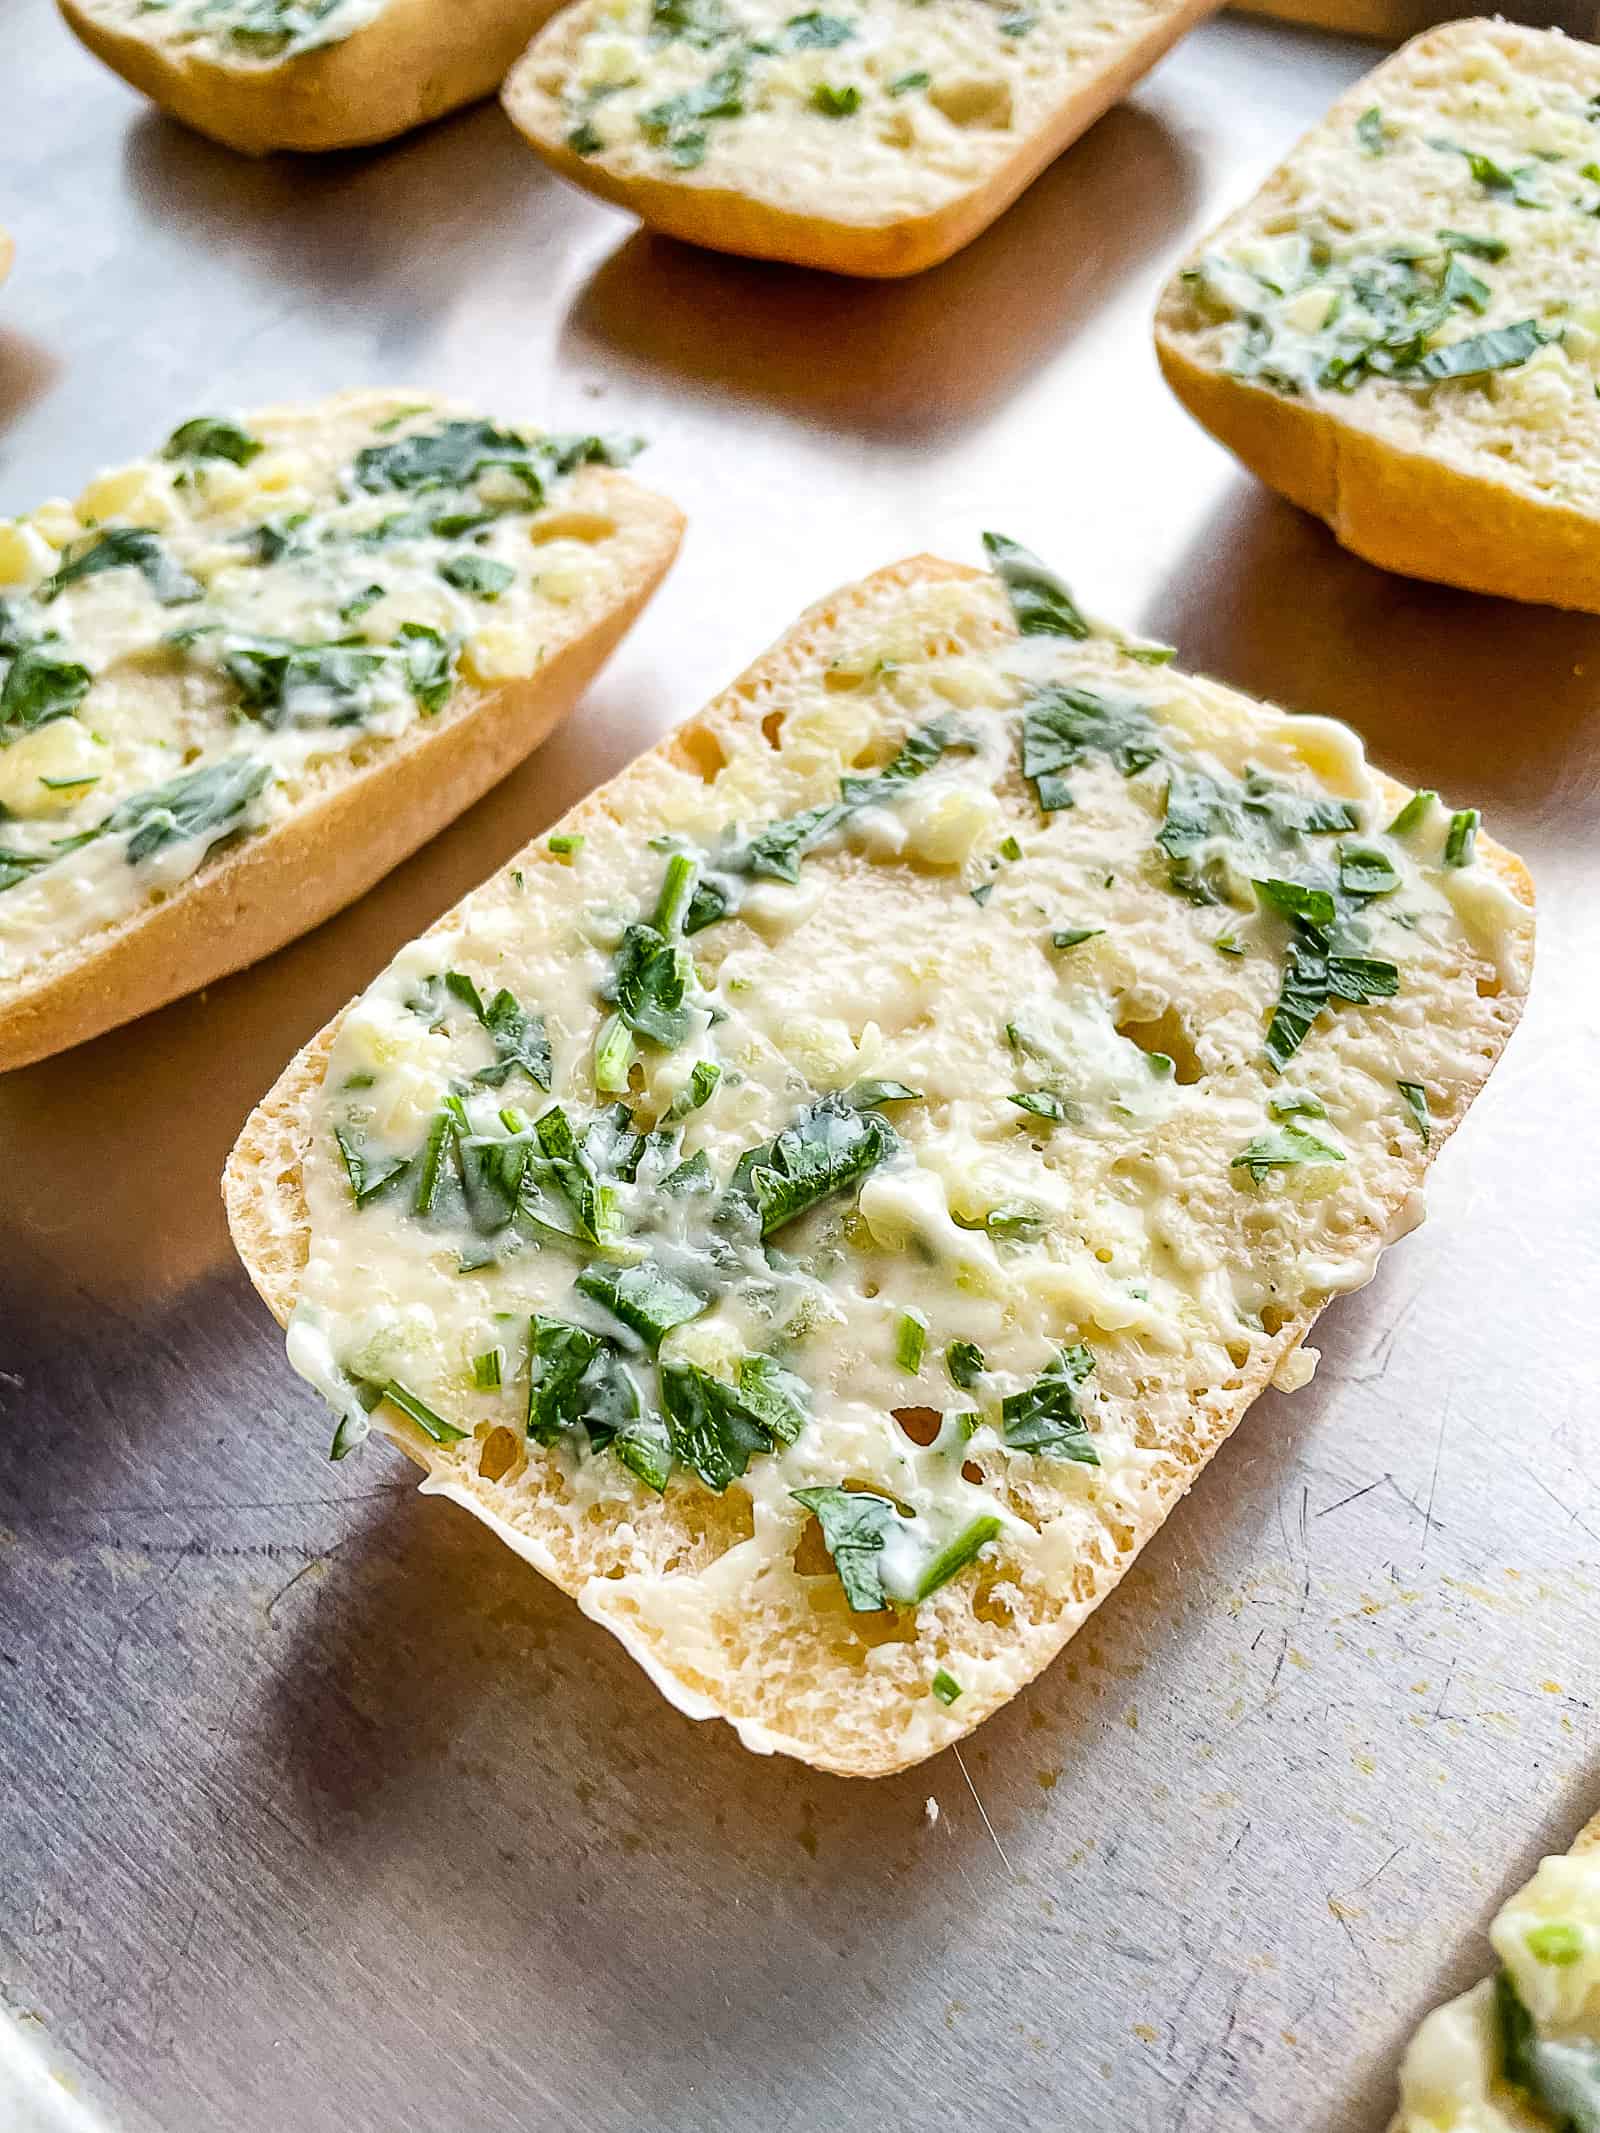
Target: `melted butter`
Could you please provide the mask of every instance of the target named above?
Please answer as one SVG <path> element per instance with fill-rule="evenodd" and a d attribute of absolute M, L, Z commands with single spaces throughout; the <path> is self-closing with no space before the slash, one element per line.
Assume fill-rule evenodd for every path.
<path fill-rule="evenodd" d="M 884 1548 L 885 1585 L 907 1593 L 934 1552 L 983 1516 L 1001 1522 L 993 1554 L 1058 1593 L 1118 1528 L 1148 1515 L 1191 1406 L 1271 1347 L 1264 1309 L 1288 1318 L 1363 1278 L 1410 1208 L 1415 1164 L 1395 1081 L 1423 1082 L 1441 1123 L 1464 1104 L 1483 1071 L 1473 944 L 1423 850 L 1382 838 L 1383 796 L 1353 737 L 1323 721 L 1291 721 L 1169 670 L 1151 672 L 1110 639 L 1017 641 L 992 584 L 892 588 L 840 622 L 834 655 L 772 697 L 779 738 L 708 715 L 726 764 L 713 781 L 650 759 L 581 822 L 585 844 L 565 865 L 538 846 L 400 957 L 344 1019 L 333 1048 L 304 1175 L 313 1233 L 301 1296 L 318 1334 L 299 1366 L 326 1391 L 329 1372 L 397 1378 L 463 1431 L 521 1425 L 528 1395 L 523 1346 L 531 1312 L 617 1337 L 617 1322 L 573 1283 L 589 1252 L 546 1243 L 462 1272 L 466 1230 L 427 1224 L 384 1202 L 356 1211 L 332 1128 L 359 1125 L 369 1157 L 409 1156 L 452 1087 L 480 1132 L 509 1097 L 529 1117 L 559 1102 L 579 1127 L 601 1107 L 593 1063 L 619 941 L 653 909 L 673 837 L 702 852 L 833 799 L 956 701 L 972 729 L 903 791 L 839 824 L 801 860 L 799 884 L 761 883 L 738 911 L 691 936 L 701 1006 L 681 1048 L 638 1047 L 626 1099 L 641 1129 L 662 1120 L 698 1060 L 722 1069 L 714 1094 L 675 1124 L 674 1161 L 705 1158 L 715 1191 L 676 1198 L 651 1179 L 615 1185 L 620 1233 L 602 1255 L 615 1265 L 648 1259 L 707 1298 L 660 1351 L 731 1382 L 743 1357 L 771 1355 L 808 1387 L 809 1416 L 795 1443 L 756 1454 L 739 1482 L 755 1531 L 702 1572 L 659 1575 L 642 1554 L 584 1598 L 642 1656 L 662 1636 L 687 1656 L 717 1648 L 716 1613 L 764 1578 L 787 1582 L 804 1519 L 793 1490 L 846 1485 L 887 1495 L 903 1514 Z M 1398 999 L 1325 1011 L 1295 1057 L 1292 1080 L 1325 1108 L 1317 1127 L 1342 1162 L 1248 1179 L 1234 1158 L 1276 1125 L 1261 1044 L 1282 976 L 1281 927 L 1255 910 L 1194 903 L 1174 890 L 1156 837 L 1172 768 L 1224 782 L 1268 766 L 1302 799 L 1336 793 L 1357 803 L 1361 844 L 1383 843 L 1409 924 L 1368 907 L 1372 947 L 1401 965 Z M 712 1217 L 740 1157 L 867 1075 L 916 1092 L 882 1102 L 897 1146 L 866 1178 L 760 1244 L 718 1232 Z M 1074 805 L 1045 816 L 1019 768 L 1019 726 L 1031 691 L 1059 684 L 1138 702 L 1168 754 L 1130 775 L 1093 750 L 1067 772 Z M 468 1015 L 406 1004 L 452 969 L 544 1016 L 552 1091 L 475 1085 L 494 1048 Z M 1094 1360 L 1077 1393 L 1096 1464 L 1008 1446 L 1001 1407 L 1079 1342 Z M 573 1439 L 533 1456 L 559 1464 L 573 1530 L 599 1505 L 626 1515 L 642 1486 L 620 1462 Z M 440 1481 L 479 1501 L 472 1435 L 429 1459 Z M 952 1383 L 944 1352 L 957 1339 L 981 1347 L 987 1368 L 977 1389 Z M 502 1390 L 474 1386 L 471 1359 L 497 1343 L 509 1357 Z M 896 1329 L 914 1311 L 928 1328 L 917 1369 L 898 1359 Z M 1274 864 L 1324 870 L 1336 839 L 1309 838 Z M 1063 1116 L 1044 1120 L 1008 1100 L 1028 1089 L 1056 1096 Z M 933 1442 L 902 1429 L 895 1412 L 933 1414 Z M 655 1366 L 636 1344 L 626 1353 L 648 1398 Z M 1050 1506 L 1025 1518 L 1002 1474 Z M 1217 953 L 1224 923 L 1243 936 L 1243 954 Z M 1091 937 L 1058 950 L 1062 926 Z"/>
<path fill-rule="evenodd" d="M 353 473 L 357 453 L 431 435 L 463 410 L 379 392 L 255 418 L 250 463 L 154 458 L 97 478 L 73 510 L 56 504 L 0 530 L 0 620 L 28 645 L 89 671 L 89 687 L 70 715 L 0 733 L 0 882 L 7 857 L 34 863 L 0 894 L 0 982 L 84 943 L 193 876 L 217 844 L 269 828 L 320 788 L 333 766 L 397 740 L 424 719 L 447 719 L 472 706 L 474 681 L 533 672 L 572 601 L 593 601 L 620 572 L 601 523 L 581 538 L 565 530 L 564 479 L 546 466 L 542 502 L 492 467 L 464 485 L 368 490 Z M 136 851 L 134 833 L 104 827 L 121 804 L 239 757 L 263 768 L 260 784 L 243 802 Z M 360 662 L 356 679 L 314 666 L 265 707 L 253 704 L 234 668 L 278 646 L 341 647 L 334 657 Z M 135 528 L 158 544 L 159 572 L 127 564 L 54 585 L 64 561 Z M 465 530 L 406 529 L 454 509 Z M 475 571 L 491 598 L 457 581 Z"/>

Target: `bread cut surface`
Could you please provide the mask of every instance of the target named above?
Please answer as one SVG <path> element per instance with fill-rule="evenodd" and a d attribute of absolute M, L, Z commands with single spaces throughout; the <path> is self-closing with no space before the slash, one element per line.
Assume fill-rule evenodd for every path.
<path fill-rule="evenodd" d="M 1215 0 L 1034 0 L 1014 8 L 984 0 L 848 0 L 804 12 L 766 0 L 576 0 L 546 26 L 508 77 L 502 96 L 512 119 L 551 167 L 669 234 L 718 249 L 861 275 L 911 274 L 949 256 L 990 224 L 1046 166 L 1208 11 Z"/>
<path fill-rule="evenodd" d="M 308 406 L 190 420 L 155 455 L 95 479 L 73 505 L 58 499 L 0 527 L 0 1070 L 42 1057 L 244 966 L 341 909 L 480 795 L 540 740 L 618 641 L 672 560 L 681 527 L 676 510 L 603 462 L 625 454 L 600 438 L 544 437 L 417 394 L 358 392 Z"/>
<path fill-rule="evenodd" d="M 1103 631 L 1066 637 L 1059 586 L 1018 610 L 995 577 L 925 557 L 886 569 L 819 605 L 705 712 L 624 771 L 414 943 L 297 1058 L 245 1127 L 224 1181 L 233 1236 L 299 1367 L 338 1412 L 341 1453 L 373 1423 L 624 1643 L 677 1705 L 734 1723 L 745 1743 L 854 1775 L 893 1771 L 954 1741 L 1034 1676 L 1104 1597 L 1262 1387 L 1310 1375 L 1299 1346 L 1328 1298 L 1367 1279 L 1385 1241 L 1417 1219 L 1420 1178 L 1489 1071 L 1517 1018 L 1532 955 L 1531 889 L 1522 868 L 1456 812 L 1372 772 L 1347 728 L 1258 705 Z"/>
<path fill-rule="evenodd" d="M 1488 1931 L 1499 1972 L 1427 2016 L 1407 2049 L 1400 2070 L 1400 2105 L 1390 2133 L 1559 2133 L 1596 2122 L 1600 2107 L 1600 1821 L 1598 1815 L 1582 1829 L 1567 1853 L 1543 1859 L 1532 1879 L 1500 1908 Z"/>
<path fill-rule="evenodd" d="M 491 93 L 557 0 L 60 0 L 61 12 L 79 38 L 129 83 L 194 129 L 245 153 L 336 150 L 386 140 Z"/>
<path fill-rule="evenodd" d="M 1502 22 L 1464 21 L 1420 36 L 1342 97 L 1247 206 L 1211 234 L 1165 289 L 1155 331 L 1164 373 L 1192 413 L 1273 487 L 1326 520 L 1346 547 L 1387 568 L 1484 592 L 1591 611 L 1600 610 L 1600 311 L 1594 299 L 1600 268 L 1600 47 Z"/>

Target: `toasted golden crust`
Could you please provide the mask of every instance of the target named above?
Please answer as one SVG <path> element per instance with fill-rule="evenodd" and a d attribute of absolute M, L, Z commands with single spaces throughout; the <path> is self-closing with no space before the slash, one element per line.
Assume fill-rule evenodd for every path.
<path fill-rule="evenodd" d="M 574 1535 L 567 1522 L 532 1501 L 511 1524 L 492 1484 L 454 1463 L 391 1410 L 380 1407 L 373 1419 L 426 1471 L 439 1491 L 462 1503 L 620 1637 L 671 1698 L 692 1715 L 728 1717 L 748 1744 L 791 1754 L 841 1775 L 874 1776 L 904 1768 L 927 1748 L 908 1753 L 892 1701 L 843 1658 L 827 1626 L 784 1625 L 790 1647 L 805 1643 L 808 1680 L 828 1682 L 827 1725 L 763 1713 L 758 1722 L 741 1713 L 702 1653 L 677 1650 L 618 1599 L 619 1587 L 606 1577 L 611 1526 L 625 1518 L 655 1555 L 694 1561 L 732 1544 L 724 1500 L 688 1486 L 625 1508 Z M 297 1300 L 311 1240 L 302 1169 L 326 1061 L 342 1020 L 341 1014 L 300 1053 L 250 1117 L 229 1160 L 222 1186 L 232 1235 L 253 1283 L 279 1321 L 286 1324 Z M 962 1726 L 975 1725 L 1040 1671 L 1104 1598 L 1315 1320 L 1311 1311 L 1286 1323 L 1240 1378 L 1194 1407 L 1159 1491 L 1101 1559 L 1082 1564 L 1042 1620 L 962 1627 L 1007 1659 L 1004 1684 L 960 1706 Z M 881 598 L 885 589 L 979 575 L 935 558 L 916 558 L 879 573 L 816 607 L 702 715 L 719 725 L 759 725 L 773 687 L 825 653 L 828 633 L 851 604 Z M 627 807 L 629 785 L 657 756 L 692 767 L 699 719 L 672 733 L 618 780 L 578 805 L 563 825 L 577 831 Z M 1532 885 L 1520 861 L 1480 837 L 1478 852 L 1519 900 L 1532 906 Z M 1512 1004 L 1485 1046 L 1484 1073 L 1516 1016 Z M 473 897 L 494 901 L 505 889 L 512 863 Z M 1384 782 L 1397 801 L 1406 789 Z M 1435 1153 L 1448 1128 L 1434 1133 Z"/>
<path fill-rule="evenodd" d="M 574 481 L 573 499 L 602 505 L 640 535 L 640 566 L 626 597 L 588 629 L 552 647 L 537 676 L 473 690 L 459 710 L 437 722 L 419 723 L 271 828 L 216 856 L 162 901 L 146 905 L 86 944 L 69 942 L 50 959 L 0 987 L 0 1072 L 26 1065 L 120 1025 L 257 961 L 346 907 L 504 777 L 563 718 L 639 614 L 674 559 L 683 523 L 676 507 L 610 470 L 588 467 Z"/>
<path fill-rule="evenodd" d="M 1509 422 L 1495 451 L 1463 448 L 1445 435 L 1425 445 L 1404 439 L 1362 394 L 1287 395 L 1218 368 L 1208 344 L 1184 324 L 1179 277 L 1163 293 L 1155 325 L 1155 344 L 1163 375 L 1190 413 L 1265 483 L 1326 522 L 1342 545 L 1371 563 L 1398 573 L 1500 597 L 1600 613 L 1600 522 L 1591 508 L 1536 491 L 1516 478 L 1516 431 Z M 1253 200 L 1194 248 L 1189 267 L 1286 196 L 1286 176 L 1311 147 L 1354 128 L 1362 113 L 1449 60 L 1455 49 L 1486 30 L 1510 58 L 1538 65 L 1541 45 L 1553 40 L 1568 52 L 1588 51 L 1553 32 L 1525 31 L 1503 23 L 1459 22 L 1426 33 L 1355 85 L 1305 137 Z"/>
<path fill-rule="evenodd" d="M 1217 7 L 1220 0 L 1183 0 L 1117 48 L 1103 65 L 1079 80 L 1045 125 L 1023 139 L 1012 155 L 977 186 L 925 214 L 874 222 L 799 212 L 741 190 L 684 177 L 624 176 L 570 150 L 559 102 L 539 87 L 538 73 L 570 58 L 586 26 L 575 9 L 567 9 L 541 33 L 505 81 L 501 98 L 509 115 L 542 160 L 567 180 L 628 210 L 658 232 L 709 248 L 867 278 L 896 278 L 918 273 L 954 255 L 996 220 L 1040 174 L 1150 69 L 1168 48 Z"/>
<path fill-rule="evenodd" d="M 193 129 L 246 154 L 344 149 L 390 139 L 491 93 L 529 37 L 549 16 L 557 0 L 390 0 L 378 17 L 343 40 L 269 66 L 255 60 L 232 64 L 161 37 L 159 16 L 142 16 L 124 0 L 58 0 L 64 19 L 85 45 L 130 84 Z"/>

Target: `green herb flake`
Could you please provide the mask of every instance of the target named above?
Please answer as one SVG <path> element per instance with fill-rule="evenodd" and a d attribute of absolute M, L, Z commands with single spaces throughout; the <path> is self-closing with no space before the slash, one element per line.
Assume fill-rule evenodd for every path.
<path fill-rule="evenodd" d="M 1530 1954 L 1541 1963 L 1555 1967 L 1568 1967 L 1580 1961 L 1585 1953 L 1586 1941 L 1582 1928 L 1570 1921 L 1552 1920 L 1530 1928 L 1524 1933 L 1524 1943 Z"/>
<path fill-rule="evenodd" d="M 945 1366 L 951 1380 L 959 1389 L 970 1390 L 976 1387 L 987 1368 L 982 1349 L 969 1340 L 958 1339 L 949 1343 L 945 1352 Z"/>
<path fill-rule="evenodd" d="M 1447 868 L 1458 869 L 1471 865 L 1475 860 L 1476 840 L 1481 818 L 1478 809 L 1464 809 L 1452 814 L 1446 836 L 1443 851 L 1443 863 Z"/>
<path fill-rule="evenodd" d="M 1417 790 L 1403 805 L 1388 826 L 1387 834 L 1394 837 L 1405 837 L 1414 833 L 1428 817 L 1440 797 L 1434 790 Z"/>
<path fill-rule="evenodd" d="M 1078 1390 L 1095 1368 L 1092 1351 L 1082 1343 L 1058 1352 L 1048 1369 L 1030 1386 L 1005 1398 L 1001 1407 L 1003 1439 L 1009 1448 L 1096 1466 L 1101 1463 L 1078 1399 Z"/>
<path fill-rule="evenodd" d="M 1093 633 L 1064 582 L 1030 551 L 1001 533 L 985 532 L 982 542 L 991 564 L 1004 589 L 1021 635 L 1063 636 L 1081 642 Z"/>
<path fill-rule="evenodd" d="M 563 859 L 576 857 L 583 849 L 587 839 L 582 833 L 557 833 L 550 836 L 547 842 L 547 849 L 553 855 Z"/>
<path fill-rule="evenodd" d="M 908 1309 L 901 1314 L 896 1323 L 895 1342 L 895 1357 L 898 1367 L 907 1374 L 918 1375 L 921 1371 L 925 1353 L 928 1322 L 925 1314 L 915 1309 Z"/>
<path fill-rule="evenodd" d="M 169 461 L 192 461 L 223 460 L 241 468 L 250 464 L 264 449 L 263 443 L 232 421 L 219 417 L 201 416 L 189 420 L 175 429 L 162 449 L 162 457 Z"/>
<path fill-rule="evenodd" d="M 1067 951 L 1091 939 L 1103 937 L 1105 929 L 1095 928 L 1062 928 L 1051 933 L 1051 946 L 1058 951 Z"/>
<path fill-rule="evenodd" d="M 1277 1130 L 1257 1136 L 1233 1159 L 1230 1168 L 1247 1170 L 1253 1184 L 1260 1186 L 1274 1169 L 1341 1164 L 1347 1160 L 1344 1154 L 1303 1127 L 1288 1122 Z"/>
<path fill-rule="evenodd" d="M 853 84 L 835 87 L 825 83 L 818 83 L 813 90 L 811 99 L 812 107 L 827 118 L 840 119 L 853 115 L 859 110 L 861 103 L 861 90 Z"/>
<path fill-rule="evenodd" d="M 1364 153 L 1373 157 L 1382 156 L 1386 151 L 1389 138 L 1380 107 L 1374 106 L 1364 111 L 1356 120 L 1355 133 Z"/>
<path fill-rule="evenodd" d="M 1425 1086 L 1419 1082 L 1398 1080 L 1396 1087 L 1409 1112 L 1424 1146 L 1430 1144 L 1432 1124 L 1428 1096 Z"/>
<path fill-rule="evenodd" d="M 472 551 L 466 551 L 444 559 L 438 567 L 440 577 L 454 589 L 489 603 L 496 601 L 515 580 L 515 570 L 508 564 Z"/>
<path fill-rule="evenodd" d="M 1053 1124 L 1064 1123 L 1068 1115 L 1062 1100 L 1044 1089 L 1008 1094 L 1007 1101 L 1024 1112 Z"/>
<path fill-rule="evenodd" d="M 472 1378 L 475 1389 L 486 1391 L 498 1390 L 502 1387 L 505 1356 L 503 1348 L 495 1346 L 472 1358 Z"/>
<path fill-rule="evenodd" d="M 930 1686 L 932 1695 L 938 1702 L 947 1707 L 953 1704 L 963 1693 L 962 1687 L 947 1670 L 941 1667 L 934 1673 Z"/>
<path fill-rule="evenodd" d="M 115 528 L 71 544 L 54 574 L 40 587 L 39 598 L 48 604 L 73 585 L 93 576 L 123 567 L 138 570 L 159 605 L 174 606 L 202 599 L 205 587 L 178 564 L 154 530 L 139 528 Z"/>
<path fill-rule="evenodd" d="M 442 1446 L 462 1441 L 468 1433 L 448 1422 L 401 1383 L 391 1380 L 381 1386 L 381 1397 L 412 1421 L 430 1440 Z"/>

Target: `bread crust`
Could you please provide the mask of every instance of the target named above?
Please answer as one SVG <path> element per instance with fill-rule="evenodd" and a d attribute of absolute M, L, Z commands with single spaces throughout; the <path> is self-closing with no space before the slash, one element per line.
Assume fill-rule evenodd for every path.
<path fill-rule="evenodd" d="M 1288 396 L 1198 361 L 1164 316 L 1173 284 L 1168 285 L 1155 321 L 1154 336 L 1159 365 L 1170 387 L 1192 415 L 1267 485 L 1327 523 L 1341 545 L 1370 563 L 1403 575 L 1485 594 L 1584 612 L 1600 612 L 1600 522 L 1582 509 L 1528 496 L 1475 459 L 1467 462 L 1389 442 L 1379 419 L 1365 420 L 1356 397 L 1331 405 Z M 1374 99 L 1373 77 L 1367 76 L 1335 104 L 1306 140 L 1333 122 L 1354 120 Z M 1435 48 L 1483 25 L 1462 21 L 1415 38 L 1398 57 L 1429 56 Z M 1238 216 L 1207 234 L 1192 258 L 1212 249 Z M 1284 161 L 1292 162 L 1306 143 L 1302 140 Z"/>
<path fill-rule="evenodd" d="M 800 1736 L 742 1720 L 689 1658 L 662 1648 L 617 1600 L 618 1585 L 549 1547 L 537 1530 L 511 1525 L 492 1503 L 490 1489 L 448 1466 L 431 1442 L 390 1409 L 379 1408 L 373 1422 L 430 1476 L 424 1487 L 464 1505 L 620 1639 L 672 1702 L 692 1717 L 719 1716 L 734 1724 L 746 1746 L 789 1754 L 843 1776 L 884 1776 L 909 1766 L 931 1750 L 904 1750 L 898 1734 Z M 222 1189 L 231 1235 L 252 1282 L 280 1325 L 290 1320 L 309 1253 L 310 1227 L 302 1170 L 315 1098 L 347 1008 L 334 1017 L 289 1065 L 247 1121 L 225 1167 Z M 1291 1320 L 1258 1355 L 1237 1389 L 1194 1411 L 1183 1472 L 1133 1531 L 1131 1544 L 1106 1567 L 1085 1599 L 1068 1599 L 1042 1632 L 1021 1641 L 1010 1681 L 999 1693 L 963 1700 L 959 1715 L 966 1729 L 978 1723 L 1041 1671 L 1107 1595 L 1290 1353 L 1311 1331 L 1316 1311 Z M 797 643 L 826 630 L 845 604 L 893 587 L 981 577 L 981 572 L 924 555 L 889 567 L 817 605 L 709 707 L 645 752 L 638 765 L 658 756 L 692 769 L 696 760 L 690 743 L 700 719 L 714 713 L 722 723 L 758 724 L 765 708 L 764 685 L 793 671 Z M 1477 851 L 1522 904 L 1533 906 L 1533 885 L 1522 862 L 1481 834 Z M 577 832 L 612 809 L 609 786 L 584 799 L 563 822 Z M 1388 796 L 1398 804 L 1408 789 L 1384 779 Z M 1430 1157 L 1448 1136 L 1448 1121 L 1435 1129 Z M 655 1507 L 664 1518 L 672 1515 L 670 1494 Z M 475 898 L 495 894 L 493 881 L 472 893 Z M 494 880 L 504 880 L 518 860 L 514 857 Z"/>
<path fill-rule="evenodd" d="M 1085 80 L 1062 102 L 1046 125 L 1024 138 L 1012 155 L 979 184 L 927 214 L 876 223 L 844 220 L 781 208 L 735 188 L 696 182 L 692 177 L 625 177 L 607 170 L 601 159 L 580 157 L 567 146 L 559 106 L 536 86 L 536 71 L 579 28 L 570 10 L 539 36 L 507 77 L 500 96 L 508 114 L 533 149 L 551 169 L 574 184 L 637 215 L 657 232 L 711 249 L 866 278 L 901 278 L 939 264 L 967 245 L 1000 216 L 1039 175 L 1137 82 L 1175 42 L 1220 5 L 1220 0 L 1182 0 Z"/>
<path fill-rule="evenodd" d="M 57 0 L 62 14 L 80 40 L 126 81 L 192 129 L 248 155 L 278 151 L 323 152 L 385 141 L 492 93 L 527 40 L 552 13 L 559 0 L 390 0 L 382 14 L 345 39 L 269 66 L 256 62 L 231 64 L 193 49 L 171 48 L 123 23 L 115 0 Z"/>
<path fill-rule="evenodd" d="M 596 624 L 555 648 L 536 675 L 489 688 L 462 686 L 455 707 L 435 721 L 418 721 L 276 824 L 212 858 L 161 902 L 145 905 L 87 943 L 68 943 L 44 964 L 0 986 L 0 1072 L 32 1063 L 143 1015 L 263 958 L 351 903 L 497 783 L 561 721 L 645 606 L 675 557 L 684 522 L 673 505 L 609 469 L 584 468 L 572 485 L 572 501 L 605 509 L 652 536 L 637 582 Z"/>

